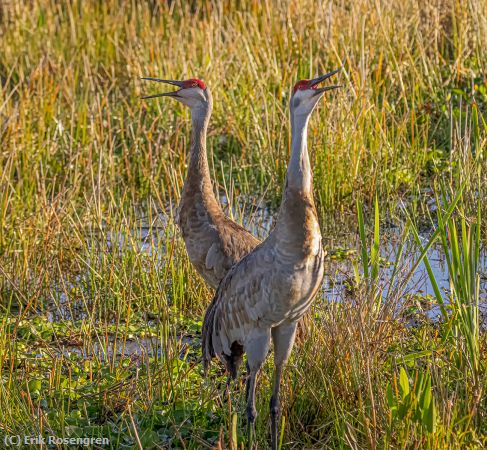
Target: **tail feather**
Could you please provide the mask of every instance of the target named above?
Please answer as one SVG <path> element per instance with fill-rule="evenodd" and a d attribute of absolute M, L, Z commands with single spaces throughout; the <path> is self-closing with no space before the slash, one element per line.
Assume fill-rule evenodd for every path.
<path fill-rule="evenodd" d="M 215 357 L 215 353 L 213 345 L 213 335 L 215 315 L 215 309 L 217 296 L 216 295 L 206 311 L 203 323 L 202 330 L 202 347 L 203 365 L 205 377 L 207 375 L 210 364 L 213 357 Z"/>
<path fill-rule="evenodd" d="M 212 358 L 216 357 L 215 346 L 213 340 L 214 334 L 218 339 L 222 339 L 218 332 L 215 333 L 215 329 L 219 328 L 219 317 L 217 316 L 219 301 L 224 298 L 224 295 L 231 281 L 233 273 L 238 265 L 237 263 L 226 275 L 221 282 L 212 301 L 208 307 L 204 318 L 202 330 L 202 352 L 204 373 L 206 377 Z M 242 359 L 243 351 L 243 346 L 237 343 L 232 343 L 231 352 L 229 359 L 224 355 L 220 355 L 226 360 L 227 369 L 233 377 L 236 377 L 237 371 Z M 221 347 L 221 342 L 217 342 L 217 348 Z M 240 261 L 244 261 L 245 257 Z"/>
<path fill-rule="evenodd" d="M 243 357 L 244 350 L 242 345 L 237 342 L 233 342 L 231 348 L 231 355 L 224 355 L 225 363 L 226 368 L 230 375 L 234 381 L 237 377 L 239 368 L 241 364 Z"/>

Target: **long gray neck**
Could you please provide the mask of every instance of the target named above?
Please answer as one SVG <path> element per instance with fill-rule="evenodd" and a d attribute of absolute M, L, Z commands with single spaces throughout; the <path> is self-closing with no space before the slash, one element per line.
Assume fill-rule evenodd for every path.
<path fill-rule="evenodd" d="M 310 115 L 299 115 L 295 117 L 291 116 L 292 137 L 291 154 L 287 172 L 286 181 L 287 189 L 291 189 L 300 192 L 304 194 L 308 193 L 312 193 L 312 175 L 307 146 L 307 130 Z"/>
<path fill-rule="evenodd" d="M 207 130 L 212 109 L 211 100 L 206 107 L 204 106 L 193 108 L 191 112 L 192 122 L 191 145 L 187 178 L 190 183 L 195 182 L 201 187 L 205 186 L 211 188 L 211 181 L 208 163 L 206 146 Z"/>
<path fill-rule="evenodd" d="M 286 183 L 275 229 L 273 230 L 274 244 L 278 241 L 281 261 L 293 261 L 308 252 L 310 246 L 314 241 L 315 236 L 319 234 L 313 196 L 312 175 L 307 147 L 307 128 L 310 114 L 291 117 L 292 135 L 292 149 L 286 177 Z"/>

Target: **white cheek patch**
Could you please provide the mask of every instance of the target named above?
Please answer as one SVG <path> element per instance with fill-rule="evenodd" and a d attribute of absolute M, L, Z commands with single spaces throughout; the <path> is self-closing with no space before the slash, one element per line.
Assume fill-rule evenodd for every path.
<path fill-rule="evenodd" d="M 198 100 L 202 98 L 201 93 L 201 89 L 197 87 L 193 87 L 191 88 L 187 88 L 180 90 L 179 95 L 184 98 L 189 99 L 193 99 Z"/>
<path fill-rule="evenodd" d="M 206 98 L 203 91 L 198 87 L 194 88 L 189 88 L 183 89 L 178 92 L 178 96 L 179 96 L 182 102 L 191 107 L 195 107 L 203 103 L 207 102 Z"/>
<path fill-rule="evenodd" d="M 303 101 L 311 99 L 316 91 L 312 89 L 306 89 L 304 90 L 299 90 L 295 93 L 294 98 L 295 96 L 295 100 L 299 100 L 299 102 L 303 102 Z"/>
<path fill-rule="evenodd" d="M 302 109 L 308 110 L 312 107 L 311 100 L 315 92 L 316 91 L 309 89 L 304 90 L 299 90 L 294 94 L 293 101 L 293 107 L 295 110 Z"/>

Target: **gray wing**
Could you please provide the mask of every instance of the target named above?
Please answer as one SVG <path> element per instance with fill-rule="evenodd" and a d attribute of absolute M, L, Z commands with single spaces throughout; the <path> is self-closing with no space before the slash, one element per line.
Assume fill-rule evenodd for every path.
<path fill-rule="evenodd" d="M 219 206 L 213 198 L 205 202 L 200 193 L 193 194 L 187 187 L 187 198 L 181 203 L 179 208 L 178 223 L 184 239 L 189 257 L 192 263 L 208 284 L 216 289 L 223 278 L 234 264 L 251 251 L 260 243 L 253 235 L 224 215 Z"/>
<path fill-rule="evenodd" d="M 230 269 L 252 250 L 259 245 L 260 241 L 242 227 L 225 217 L 223 221 L 216 226 L 219 235 L 219 239 L 215 240 L 208 250 L 205 260 L 205 264 L 206 270 L 212 272 L 215 279 L 219 282 L 223 279 Z"/>
<path fill-rule="evenodd" d="M 242 344 L 245 337 L 249 337 L 252 333 L 265 319 L 273 308 L 272 293 L 273 289 L 272 282 L 275 256 L 272 250 L 265 246 L 261 245 L 245 257 L 231 269 L 222 281 L 206 313 L 203 325 L 203 359 L 206 371 L 213 356 L 230 355 L 233 342 Z"/>

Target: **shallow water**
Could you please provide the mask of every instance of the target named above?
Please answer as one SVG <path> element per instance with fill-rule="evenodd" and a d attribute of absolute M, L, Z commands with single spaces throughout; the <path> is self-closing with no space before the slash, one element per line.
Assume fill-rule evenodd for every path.
<path fill-rule="evenodd" d="M 235 220 L 239 222 L 256 236 L 263 240 L 272 230 L 277 212 L 271 210 L 260 202 L 248 200 L 230 211 L 227 200 L 222 196 L 221 201 L 225 208 L 225 212 Z M 168 216 L 161 214 L 155 225 L 142 224 L 129 239 L 124 234 L 107 233 L 110 245 L 118 245 L 122 250 L 129 242 L 137 247 L 137 251 L 153 255 L 154 251 L 164 252 L 164 246 L 160 243 L 165 241 Z M 328 224 L 327 228 L 332 228 L 332 231 L 323 230 L 323 245 L 329 254 L 337 249 L 354 250 L 357 257 L 360 249 L 358 232 L 355 225 L 345 219 L 337 224 Z M 324 281 L 323 290 L 326 300 L 335 301 L 341 296 L 340 287 L 346 279 L 352 275 L 352 265 L 349 259 L 342 260 L 328 260 L 326 276 Z M 401 240 L 402 224 L 389 220 L 386 227 L 381 225 L 381 257 L 392 264 L 394 263 Z M 428 258 L 439 287 L 442 292 L 448 293 L 450 289 L 447 264 L 441 245 L 437 244 L 432 247 L 428 253 Z M 409 288 L 420 294 L 433 296 L 434 292 L 423 261 L 414 273 L 408 284 Z M 487 249 L 483 248 L 480 255 L 479 268 L 481 276 L 481 295 L 487 302 Z M 415 245 L 411 243 L 405 246 L 403 260 L 407 260 L 412 264 L 418 257 L 420 253 Z M 385 281 L 392 276 L 392 267 L 383 267 L 381 276 Z M 428 241 L 431 229 L 427 229 L 419 234 L 425 245 Z"/>
<path fill-rule="evenodd" d="M 68 357 L 75 355 L 80 358 L 85 359 L 90 359 L 95 358 L 101 361 L 116 360 L 129 356 L 132 362 L 142 361 L 148 357 L 160 356 L 164 351 L 166 345 L 158 337 L 149 337 L 125 339 L 118 339 L 110 337 L 107 342 L 93 342 L 91 346 L 81 345 L 68 345 L 57 349 L 58 355 Z M 180 359 L 185 359 L 188 352 L 192 351 L 199 352 L 200 342 L 199 338 L 191 335 L 181 335 L 177 339 L 180 350 L 179 355 Z"/>
<path fill-rule="evenodd" d="M 358 231 L 351 220 L 341 222 L 324 224 L 323 245 L 331 256 L 338 249 L 347 251 L 352 255 L 339 259 L 327 258 L 321 298 L 323 303 L 343 301 L 347 280 L 353 278 L 353 258 L 358 259 L 360 249 Z M 167 226 L 169 222 L 168 215 L 160 214 L 150 225 L 142 218 L 138 228 L 129 236 L 107 230 L 105 234 L 106 242 L 109 247 L 117 246 L 121 251 L 129 247 L 138 252 L 154 256 L 162 263 L 165 255 L 165 243 L 173 228 Z M 122 342 L 116 339 L 109 339 L 107 343 L 92 344 L 89 350 L 81 346 L 67 346 L 63 352 L 76 354 L 80 357 L 96 357 L 102 359 L 115 357 L 130 356 L 135 359 L 160 354 L 162 350 L 161 343 L 157 338 L 138 338 Z M 262 239 L 269 233 L 273 226 L 276 213 L 257 201 L 247 201 L 230 210 L 226 201 L 222 198 L 222 202 L 226 207 L 226 213 L 241 223 L 255 235 Z M 381 226 L 381 256 L 384 262 L 380 275 L 379 284 L 385 294 L 389 288 L 388 283 L 392 275 L 394 262 L 401 242 L 402 225 L 400 221 L 387 220 L 387 226 Z M 450 291 L 450 282 L 444 253 L 440 245 L 432 246 L 428 254 L 429 261 L 441 291 L 447 299 Z M 86 312 L 68 303 L 62 290 L 58 290 L 56 294 L 57 300 L 49 314 L 50 321 L 86 319 Z M 428 276 L 425 265 L 421 263 L 411 277 L 407 285 L 404 289 L 404 293 L 425 296 L 433 296 L 434 292 L 432 284 Z M 479 268 L 481 276 L 480 288 L 482 321 L 485 328 L 487 311 L 487 251 L 484 247 L 481 253 Z M 403 271 L 408 272 L 420 254 L 415 245 L 408 243 L 405 247 L 403 257 Z M 433 303 L 421 313 L 432 321 L 439 317 L 439 307 Z M 179 336 L 183 353 L 194 344 L 194 338 L 190 336 Z M 425 244 L 428 240 L 431 230 L 426 228 L 420 235 Z"/>

